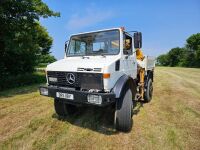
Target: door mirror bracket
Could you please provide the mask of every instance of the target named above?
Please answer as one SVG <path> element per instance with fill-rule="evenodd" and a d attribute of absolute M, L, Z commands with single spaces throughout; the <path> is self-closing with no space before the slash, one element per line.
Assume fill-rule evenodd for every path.
<path fill-rule="evenodd" d="M 68 39 L 65 43 L 65 53 L 66 53 L 69 42 L 69 41 Z"/>

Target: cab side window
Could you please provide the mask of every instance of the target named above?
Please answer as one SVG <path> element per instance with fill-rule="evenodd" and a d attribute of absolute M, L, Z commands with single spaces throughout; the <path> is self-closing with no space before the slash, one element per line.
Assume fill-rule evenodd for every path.
<path fill-rule="evenodd" d="M 124 37 L 123 35 L 124 38 L 123 43 L 123 47 L 124 47 L 123 51 L 125 55 L 131 55 L 132 53 L 132 37 L 131 37 L 124 33 Z"/>

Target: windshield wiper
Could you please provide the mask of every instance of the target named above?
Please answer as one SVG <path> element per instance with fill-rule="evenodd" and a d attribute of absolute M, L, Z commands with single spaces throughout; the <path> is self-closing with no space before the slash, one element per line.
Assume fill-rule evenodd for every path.
<path fill-rule="evenodd" d="M 87 56 L 82 56 L 82 59 L 86 59 L 85 58 L 89 59 L 91 57 Z"/>
<path fill-rule="evenodd" d="M 105 54 L 101 54 L 102 57 L 106 57 L 106 55 Z"/>

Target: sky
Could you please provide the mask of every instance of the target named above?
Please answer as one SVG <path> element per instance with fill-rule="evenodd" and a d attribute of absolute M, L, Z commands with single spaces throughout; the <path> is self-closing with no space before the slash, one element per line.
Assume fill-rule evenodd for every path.
<path fill-rule="evenodd" d="M 145 55 L 157 56 L 166 52 L 175 47 L 184 47 L 186 40 L 190 35 L 200 32 L 200 0 L 127 0 L 100 0 L 96 1 L 88 0 L 43 0 L 53 11 L 60 12 L 61 16 L 59 17 L 53 17 L 40 20 L 41 24 L 46 28 L 53 40 L 53 44 L 51 50 L 52 54 L 58 59 L 62 59 L 64 56 L 64 43 L 69 39 L 70 35 L 78 33 L 110 28 L 117 27 L 125 27 L 126 31 L 136 30 L 142 32 L 143 36 L 143 50 Z"/>

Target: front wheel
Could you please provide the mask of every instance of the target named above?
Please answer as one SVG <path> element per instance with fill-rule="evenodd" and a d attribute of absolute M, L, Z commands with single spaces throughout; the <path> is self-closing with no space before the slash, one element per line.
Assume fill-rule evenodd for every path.
<path fill-rule="evenodd" d="M 54 99 L 54 105 L 56 113 L 60 116 L 63 116 L 72 115 L 78 111 L 78 110 L 77 106 L 69 104 L 67 104 L 63 102 L 59 99 Z"/>
<path fill-rule="evenodd" d="M 56 112 L 58 116 L 66 116 L 67 114 L 65 106 L 63 102 L 58 99 L 54 99 L 54 107 Z"/>
<path fill-rule="evenodd" d="M 124 93 L 123 93 L 121 98 L 117 99 L 115 113 L 114 124 L 115 122 L 115 127 L 117 130 L 126 132 L 131 130 L 132 126 L 132 112 L 133 104 L 132 97 L 132 93 L 130 89 L 124 90 Z"/>

